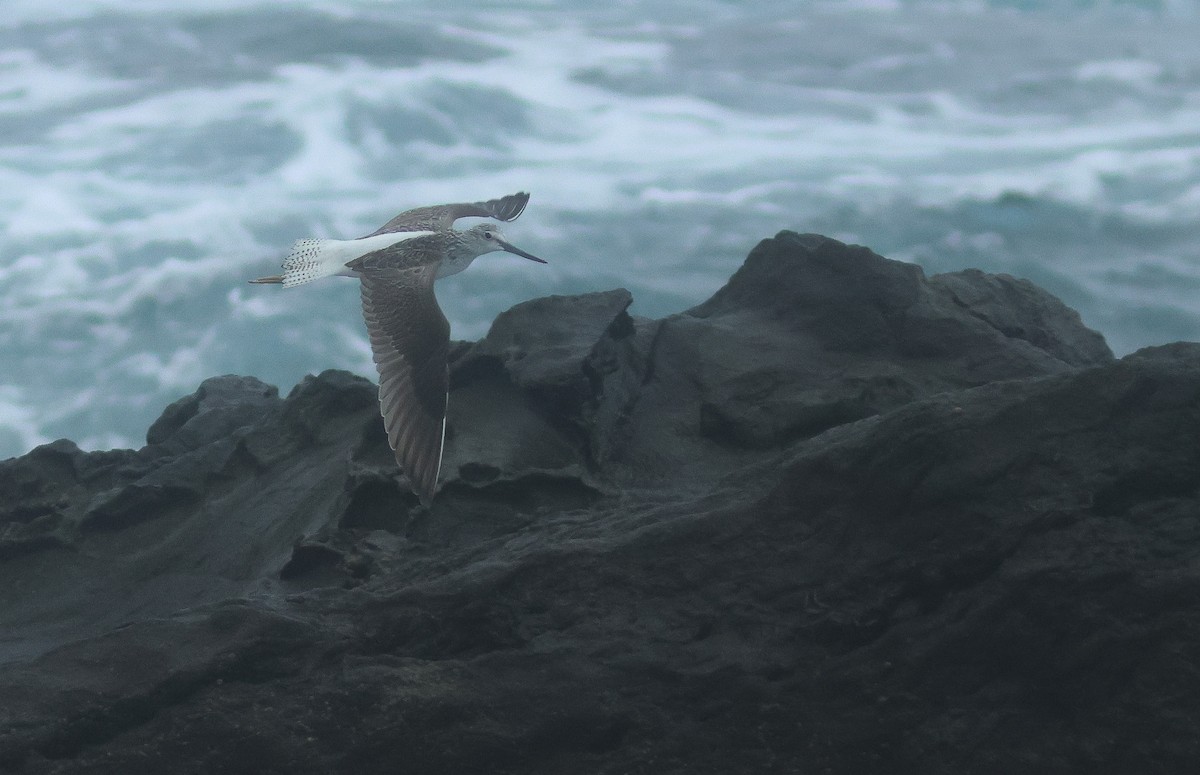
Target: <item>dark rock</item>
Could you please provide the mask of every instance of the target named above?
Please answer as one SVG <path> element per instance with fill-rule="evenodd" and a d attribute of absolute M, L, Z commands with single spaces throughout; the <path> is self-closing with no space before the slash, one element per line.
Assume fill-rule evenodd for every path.
<path fill-rule="evenodd" d="M 1077 312 L 1067 307 L 1055 297 L 1028 281 L 1005 275 L 990 275 L 974 269 L 934 276 L 930 281 L 932 286 L 948 294 L 951 299 L 1007 338 L 1021 340 L 1067 364 L 1080 366 L 1100 364 L 1112 360 L 1112 353 L 1100 334 L 1084 327 Z"/>
<path fill-rule="evenodd" d="M 505 313 L 482 342 L 454 348 L 444 487 L 429 510 L 418 506 L 387 450 L 371 382 L 337 371 L 307 379 L 284 400 L 254 379 L 219 377 L 166 410 L 141 450 L 86 454 L 64 440 L 0 464 L 0 770 L 24 773 L 127 772 L 385 773 L 398 772 L 1184 772 L 1200 757 L 1200 622 L 1194 614 L 1200 568 L 1200 344 L 1152 347 L 1119 360 L 1057 300 L 1026 282 L 972 271 L 936 276 L 821 237 L 785 232 L 760 244 L 727 286 L 699 307 L 657 322 L 629 316 L 627 291 L 533 301 Z"/>
<path fill-rule="evenodd" d="M 553 472 L 583 481 L 590 462 L 589 438 L 595 427 L 593 419 L 597 388 L 593 363 L 599 351 L 634 334 L 634 323 L 625 311 L 633 300 L 628 291 L 622 289 L 580 296 L 554 296 L 522 303 L 499 316 L 486 337 L 463 354 L 452 370 L 452 397 L 448 418 L 448 434 L 453 441 L 443 463 L 443 471 L 456 472 L 461 483 L 475 487 L 520 476 L 522 472 Z"/>
<path fill-rule="evenodd" d="M 607 409 L 627 432 L 599 443 L 605 458 L 624 467 L 626 485 L 642 481 L 676 481 L 687 472 L 698 473 L 712 462 L 714 476 L 754 456 L 852 421 L 875 415 L 938 393 L 1004 380 L 1056 374 L 1113 360 L 1100 335 L 1083 327 L 1077 314 L 1050 295 L 1025 282 L 970 271 L 926 280 L 919 266 L 886 260 L 863 247 L 850 247 L 821 236 L 784 232 L 759 244 L 731 280 L 708 301 L 684 313 L 658 321 L 641 323 L 622 356 L 627 379 L 608 378 L 621 386 L 617 400 L 621 409 Z M 598 434 L 613 434 L 609 427 L 600 426 Z"/>
<path fill-rule="evenodd" d="M 612 332 L 617 336 L 632 332 L 631 322 L 625 311 L 632 302 L 632 295 L 625 288 L 612 291 L 576 296 L 552 296 L 521 303 L 499 316 L 484 339 L 474 349 L 470 357 L 491 357 L 500 360 L 516 385 L 544 390 L 576 389 L 583 374 L 583 364 L 600 340 Z"/>
<path fill-rule="evenodd" d="M 277 403 L 278 389 L 252 377 L 228 376 L 205 380 L 195 393 L 171 404 L 147 432 L 147 445 L 169 445 L 167 452 L 175 453 L 196 448 L 228 436 L 238 429 L 254 424 L 264 411 L 272 411 Z"/>

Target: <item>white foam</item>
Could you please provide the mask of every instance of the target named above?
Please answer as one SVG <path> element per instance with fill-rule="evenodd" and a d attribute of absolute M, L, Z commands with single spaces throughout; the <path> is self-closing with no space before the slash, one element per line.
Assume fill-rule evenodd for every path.
<path fill-rule="evenodd" d="M 514 242 L 551 261 L 549 268 L 489 259 L 437 291 L 457 337 L 484 333 L 494 313 L 531 294 L 624 286 L 693 304 L 726 278 L 755 240 L 781 228 L 814 227 L 877 247 L 882 235 L 906 251 L 1006 253 L 1018 249 L 990 227 L 931 222 L 908 236 L 894 214 L 924 207 L 930 218 L 950 218 L 965 201 L 989 202 L 1013 192 L 1180 235 L 1163 250 L 1183 252 L 1200 200 L 1200 151 L 1193 140 L 1200 121 L 1200 54 L 1170 16 L 1140 15 L 1134 25 L 1105 9 L 1062 11 L 1082 33 L 1066 38 L 1041 15 L 972 5 L 865 0 L 821 3 L 811 15 L 780 3 L 711 6 L 712 14 L 653 3 L 584 16 L 548 3 L 488 4 L 466 21 L 455 9 L 432 3 L 399 6 L 367 0 L 322 0 L 321 9 L 338 18 L 409 24 L 500 52 L 484 61 L 427 57 L 415 64 L 375 57 L 314 60 L 304 52 L 240 81 L 174 88 L 163 82 L 93 76 L 87 67 L 45 62 L 29 49 L 0 52 L 0 115 L 37 130 L 34 139 L 0 140 L 0 319 L 11 330 L 12 393 L 0 399 L 27 410 L 23 440 L 40 439 L 48 422 L 77 417 L 78 384 L 94 384 L 97 400 L 126 391 L 191 391 L 201 377 L 243 365 L 221 337 L 269 320 L 254 334 L 278 376 L 338 365 L 372 373 L 354 288 L 316 287 L 306 300 L 243 282 L 268 272 L 296 233 L 338 241 L 370 232 L 405 207 L 533 191 L 530 211 L 510 228 Z M 233 121 L 287 129 L 299 147 L 280 163 L 265 148 L 262 166 L 213 174 L 187 150 L 204 147 Z M 50 7 L 38 0 L 16 0 L 0 26 L 113 13 L 258 11 L 254 0 L 151 0 L 131 11 L 123 0 L 87 0 Z M 1104 272 L 1122 260 L 1116 249 L 1080 267 L 1056 266 L 1100 298 L 1141 304 L 1104 281 Z M 438 128 L 430 137 L 395 125 L 406 112 Z M 152 414 L 167 398 L 138 393 Z M 166 21 L 164 40 L 184 32 Z M 1147 259 L 1169 268 L 1175 255 Z M 655 222 L 670 232 L 654 243 Z M 472 103 L 480 89 L 496 97 Z M 166 173 L 148 159 L 166 159 Z M 108 438 L 96 428 L 83 438 Z"/>
<path fill-rule="evenodd" d="M 226 297 L 226 302 L 231 311 L 232 317 L 236 320 L 253 320 L 258 321 L 281 317 L 292 311 L 295 302 L 277 294 L 258 292 L 247 292 L 246 288 L 236 287 L 230 289 Z"/>
<path fill-rule="evenodd" d="M 7 222 L 8 235 L 28 239 L 73 232 L 94 233 L 102 228 L 102 222 L 87 212 L 87 206 L 72 196 L 71 192 L 46 186 L 25 191 L 19 205 L 9 211 Z"/>
<path fill-rule="evenodd" d="M 43 410 L 38 401 L 30 401 L 23 386 L 11 384 L 0 384 L 0 431 L 15 436 L 19 441 L 21 450 L 27 450 L 51 440 L 41 432 L 40 421 Z M 0 457 L 6 456 L 1 450 Z"/>
<path fill-rule="evenodd" d="M 104 13 L 177 13 L 194 12 L 211 13 L 252 8 L 260 4 L 251 0 L 139 0 L 135 8 L 126 0 L 75 0 L 69 3 L 47 3 L 42 0 L 6 0 L 4 13 L 0 20 L 4 26 L 14 26 L 23 23 L 44 23 L 85 18 Z"/>
<path fill-rule="evenodd" d="M 211 354 L 216 349 L 225 345 L 219 341 L 216 330 L 211 329 L 201 333 L 192 345 L 179 347 L 167 355 L 143 351 L 131 354 L 122 360 L 119 367 L 128 374 L 146 379 L 154 383 L 162 391 L 188 392 L 209 376 L 206 364 L 212 361 Z"/>
<path fill-rule="evenodd" d="M 1151 85 L 1163 75 L 1164 67 L 1156 62 L 1139 59 L 1115 59 L 1084 62 L 1075 68 L 1075 76 L 1081 81 L 1107 80 L 1139 87 L 1146 87 Z"/>
<path fill-rule="evenodd" d="M 334 326 L 333 330 L 337 339 L 339 352 L 346 367 L 357 373 L 374 377 L 376 372 L 373 357 L 373 353 L 361 321 L 357 321 L 353 324 L 343 323 Z"/>
<path fill-rule="evenodd" d="M 26 113 L 66 106 L 84 99 L 98 95 L 117 93 L 130 90 L 136 85 L 133 81 L 108 78 L 97 75 L 82 67 L 62 67 L 49 64 L 39 59 L 31 51 L 16 49 L 0 51 L 0 115 Z"/>

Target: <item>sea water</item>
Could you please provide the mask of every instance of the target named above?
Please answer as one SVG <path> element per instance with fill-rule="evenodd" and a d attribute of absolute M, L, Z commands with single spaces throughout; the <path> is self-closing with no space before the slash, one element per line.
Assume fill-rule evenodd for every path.
<path fill-rule="evenodd" d="M 546 266 L 495 253 L 438 286 L 438 297 L 457 339 L 478 339 L 498 312 L 533 296 L 628 287 L 639 315 L 662 316 L 696 305 L 722 285 L 757 241 L 784 229 L 824 233 L 939 272 L 971 267 L 1026 277 L 1064 298 L 1122 354 L 1145 345 L 1200 337 L 1200 20 L 1193 2 L 978 1 L 714 2 L 394 2 L 347 0 L 281 3 L 246 0 L 7 0 L 0 31 L 0 457 L 64 436 L 89 449 L 139 445 L 160 409 L 214 374 L 249 373 L 288 390 L 306 374 L 337 367 L 374 377 L 355 282 L 340 277 L 289 290 L 245 283 L 273 272 L 295 238 L 362 236 L 407 207 L 533 192 L 527 212 L 504 230 L 511 242 L 551 262 Z"/>

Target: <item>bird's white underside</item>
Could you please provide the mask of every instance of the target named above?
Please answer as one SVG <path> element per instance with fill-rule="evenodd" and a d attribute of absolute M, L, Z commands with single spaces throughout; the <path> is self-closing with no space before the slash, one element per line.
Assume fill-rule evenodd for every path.
<path fill-rule="evenodd" d="M 434 233 L 427 231 L 411 232 L 393 232 L 355 240 L 315 239 L 303 239 L 295 241 L 290 252 L 282 263 L 284 287 L 291 287 L 325 277 L 337 275 L 355 277 L 356 273 L 345 267 L 348 262 L 401 241 Z"/>

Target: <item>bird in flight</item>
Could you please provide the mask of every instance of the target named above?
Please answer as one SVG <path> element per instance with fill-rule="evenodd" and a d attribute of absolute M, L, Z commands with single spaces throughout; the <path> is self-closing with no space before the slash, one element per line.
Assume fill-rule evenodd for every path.
<path fill-rule="evenodd" d="M 336 274 L 360 279 L 363 315 L 380 380 L 379 403 L 390 447 L 422 503 L 428 506 L 436 491 L 444 445 L 448 381 L 449 324 L 438 305 L 434 291 L 434 280 L 465 270 L 478 256 L 502 250 L 542 264 L 547 262 L 510 244 L 495 224 L 480 224 L 465 230 L 453 230 L 454 222 L 463 217 L 484 217 L 508 222 L 520 216 L 529 200 L 529 194 L 522 192 L 493 200 L 422 207 L 404 211 L 370 234 L 354 240 L 299 239 L 282 263 L 283 273 L 249 281 L 291 287 Z"/>

